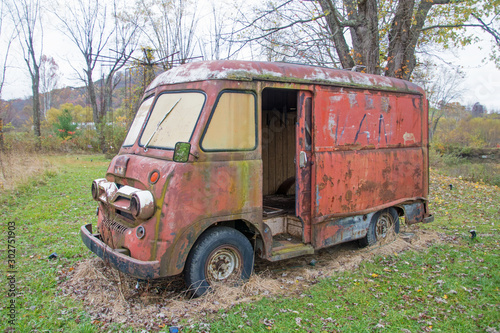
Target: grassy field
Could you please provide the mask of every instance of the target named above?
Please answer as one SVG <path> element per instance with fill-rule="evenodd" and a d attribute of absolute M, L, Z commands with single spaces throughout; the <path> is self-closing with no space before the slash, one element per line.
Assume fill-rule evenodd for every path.
<path fill-rule="evenodd" d="M 0 218 L 2 233 L 2 269 L 8 268 L 6 261 L 7 253 L 7 239 L 8 225 L 15 225 L 15 285 L 17 289 L 16 306 L 16 332 L 55 331 L 91 332 L 95 330 L 82 305 L 71 298 L 58 295 L 58 278 L 61 272 L 73 269 L 78 261 L 91 255 L 82 243 L 79 234 L 79 226 L 93 220 L 96 207 L 89 194 L 91 180 L 103 176 L 109 161 L 97 156 L 70 156 L 68 157 L 50 157 L 45 160 L 48 170 L 11 192 L 3 193 L 0 199 L 2 214 Z M 9 309 L 7 303 L 10 299 L 2 296 L 1 327 L 2 332 L 9 326 L 7 321 Z M 56 259 L 48 259 L 52 253 L 58 254 Z"/>
<path fill-rule="evenodd" d="M 331 274 L 329 278 L 320 279 L 312 287 L 293 292 L 254 297 L 252 302 L 241 304 L 218 310 L 216 306 L 205 314 L 181 318 L 179 322 L 168 319 L 155 321 L 153 325 L 137 322 L 132 325 L 105 324 L 92 318 L 89 304 L 63 294 L 60 287 L 66 278 L 83 260 L 95 257 L 82 245 L 78 227 L 95 219 L 96 204 L 90 198 L 90 180 L 103 176 L 109 161 L 97 156 L 48 157 L 43 161 L 47 171 L 21 186 L 0 195 L 1 214 L 0 223 L 3 243 L 1 247 L 3 276 L 7 276 L 9 227 L 14 225 L 15 243 L 16 332 L 95 332 L 103 330 L 140 332 L 147 325 L 149 331 L 167 331 L 170 325 L 182 326 L 182 331 L 239 332 L 286 332 L 291 331 L 314 332 L 341 332 L 377 331 L 400 332 L 496 332 L 500 330 L 500 241 L 498 229 L 500 221 L 500 188 L 479 182 L 475 183 L 447 176 L 432 170 L 431 207 L 436 216 L 435 223 L 418 226 L 423 229 L 439 231 L 442 241 L 421 252 L 410 251 L 372 257 L 361 263 L 357 269 Z M 8 331 L 9 297 L 2 297 L 0 329 Z M 8 292 L 9 282 L 4 278 L 3 291 Z M 476 230 L 477 238 L 471 239 L 470 229 Z M 58 258 L 48 259 L 55 252 Z"/>

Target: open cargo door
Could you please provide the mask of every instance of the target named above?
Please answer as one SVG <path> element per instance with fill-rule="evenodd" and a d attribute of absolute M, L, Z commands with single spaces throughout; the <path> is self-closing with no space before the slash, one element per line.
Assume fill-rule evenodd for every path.
<path fill-rule="evenodd" d="M 303 221 L 303 241 L 309 244 L 311 235 L 311 194 L 312 136 L 312 93 L 308 91 L 300 91 L 298 97 L 298 108 L 296 134 L 296 155 L 295 159 L 296 163 L 296 215 Z"/>

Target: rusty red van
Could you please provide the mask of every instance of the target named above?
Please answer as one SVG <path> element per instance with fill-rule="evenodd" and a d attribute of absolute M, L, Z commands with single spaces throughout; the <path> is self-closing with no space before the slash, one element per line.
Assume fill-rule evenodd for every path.
<path fill-rule="evenodd" d="M 154 279 L 183 273 L 186 283 L 196 296 L 202 295 L 214 283 L 248 278 L 252 271 L 255 256 L 275 261 L 312 253 L 316 250 L 344 242 L 358 240 L 363 245 L 370 245 L 399 230 L 400 216 L 408 224 L 434 220 L 428 209 L 428 104 L 423 90 L 410 82 L 349 71 L 283 63 L 235 61 L 207 61 L 186 64 L 161 74 L 148 87 L 120 152 L 111 162 L 105 177 L 92 182 L 92 196 L 99 204 L 96 232 L 90 224 L 81 227 L 81 238 L 89 249 L 119 270 L 141 279 Z"/>

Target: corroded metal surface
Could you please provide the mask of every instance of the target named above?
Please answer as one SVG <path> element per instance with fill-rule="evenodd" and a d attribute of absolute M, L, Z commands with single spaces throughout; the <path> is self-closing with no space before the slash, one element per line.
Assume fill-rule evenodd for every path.
<path fill-rule="evenodd" d="M 381 206 L 389 202 L 401 202 L 409 198 L 426 197 L 428 171 L 425 159 L 427 152 L 425 105 L 423 96 L 399 94 L 391 94 L 379 92 L 321 88 L 317 92 L 315 100 L 315 110 L 323 110 L 315 113 L 314 129 L 315 135 L 315 161 L 314 216 L 317 222 L 324 220 L 324 217 L 333 217 Z"/>
<path fill-rule="evenodd" d="M 423 94 L 423 90 L 415 84 L 405 81 L 388 77 L 358 73 L 352 71 L 313 66 L 274 62 L 234 61 L 206 61 L 189 63 L 172 69 L 158 76 L 146 90 L 150 91 L 163 85 L 209 80 L 261 81 L 293 83 L 299 83 L 311 85 L 317 84 L 374 89 L 392 91 L 403 91 L 407 93 Z"/>

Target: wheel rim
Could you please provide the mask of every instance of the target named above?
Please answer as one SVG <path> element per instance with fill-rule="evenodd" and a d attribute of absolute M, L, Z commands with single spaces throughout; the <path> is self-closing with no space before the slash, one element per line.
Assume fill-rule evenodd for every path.
<path fill-rule="evenodd" d="M 387 237 L 390 231 L 394 224 L 393 217 L 387 212 L 385 212 L 380 215 L 376 223 L 375 229 L 376 239 L 383 239 Z"/>
<path fill-rule="evenodd" d="M 215 282 L 225 281 L 229 279 L 237 279 L 241 274 L 241 264 L 242 262 L 240 253 L 234 246 L 224 245 L 214 249 L 208 257 L 205 267 L 205 276 L 208 283 L 211 284 Z"/>

